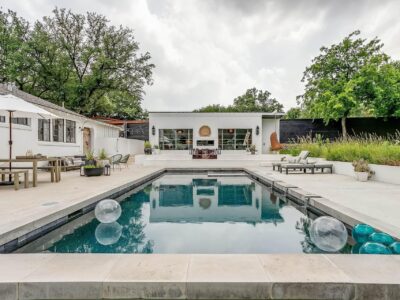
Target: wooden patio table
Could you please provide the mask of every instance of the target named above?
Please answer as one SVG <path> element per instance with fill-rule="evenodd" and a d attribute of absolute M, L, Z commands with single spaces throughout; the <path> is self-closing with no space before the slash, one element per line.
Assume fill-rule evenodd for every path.
<path fill-rule="evenodd" d="M 37 187 L 37 178 L 38 162 L 53 162 L 55 167 L 55 181 L 57 182 L 61 181 L 61 160 L 58 158 L 49 157 L 45 158 L 41 158 L 26 158 L 6 159 L 0 159 L 0 163 L 32 163 L 33 177 L 33 187 Z"/>

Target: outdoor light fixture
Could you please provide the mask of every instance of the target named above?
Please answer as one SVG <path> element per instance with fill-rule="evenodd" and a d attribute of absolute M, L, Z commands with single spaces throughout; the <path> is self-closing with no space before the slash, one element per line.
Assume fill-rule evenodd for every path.
<path fill-rule="evenodd" d="M 85 167 L 84 169 L 85 164 L 83 162 L 80 166 L 80 176 L 85 176 Z"/>
<path fill-rule="evenodd" d="M 104 167 L 104 173 L 102 173 L 106 176 L 110 176 L 111 171 L 111 167 L 110 164 L 106 164 Z"/>
<path fill-rule="evenodd" d="M 256 135 L 259 135 L 259 131 L 260 129 L 258 125 L 256 128 Z"/>
<path fill-rule="evenodd" d="M 152 135 L 155 135 L 155 126 L 153 124 L 152 129 Z"/>

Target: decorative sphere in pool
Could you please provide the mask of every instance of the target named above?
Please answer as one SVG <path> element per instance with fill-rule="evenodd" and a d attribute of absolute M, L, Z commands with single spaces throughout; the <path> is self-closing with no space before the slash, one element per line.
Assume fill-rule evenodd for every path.
<path fill-rule="evenodd" d="M 318 218 L 314 220 L 310 228 L 310 237 L 312 242 L 320 249 L 327 252 L 336 252 L 342 249 L 345 245 L 347 241 L 348 236 L 346 228 L 343 223 L 336 219 L 331 217 L 324 216 Z"/>
<path fill-rule="evenodd" d="M 102 223 L 111 223 L 117 221 L 118 219 L 121 215 L 121 209 L 120 205 L 117 201 L 110 199 L 100 201 L 96 206 L 95 209 L 95 215 L 98 221 Z"/>
<path fill-rule="evenodd" d="M 389 247 L 391 251 L 395 254 L 400 254 L 400 242 L 395 242 L 393 243 L 389 246 Z"/>
<path fill-rule="evenodd" d="M 374 233 L 370 235 L 369 240 L 369 241 L 383 244 L 387 246 L 388 246 L 394 242 L 395 242 L 394 238 L 387 234 L 382 232 L 380 233 Z"/>
<path fill-rule="evenodd" d="M 101 244 L 105 246 L 111 245 L 117 243 L 120 238 L 122 234 L 122 227 L 119 223 L 115 222 L 111 223 L 101 223 L 96 227 L 95 234 L 96 240 Z"/>
<path fill-rule="evenodd" d="M 352 236 L 354 240 L 358 243 L 364 243 L 368 241 L 370 235 L 374 233 L 375 232 L 374 228 L 369 225 L 365 224 L 358 224 L 354 226 L 352 230 Z"/>
<path fill-rule="evenodd" d="M 362 254 L 391 254 L 391 250 L 383 244 L 374 242 L 367 242 L 360 248 L 359 253 Z"/>

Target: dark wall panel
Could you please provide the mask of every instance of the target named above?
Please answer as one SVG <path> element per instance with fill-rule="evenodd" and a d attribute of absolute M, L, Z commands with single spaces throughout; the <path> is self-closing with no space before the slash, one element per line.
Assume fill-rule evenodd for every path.
<path fill-rule="evenodd" d="M 334 139 L 341 136 L 341 125 L 340 121 L 332 121 L 327 125 L 325 125 L 322 119 L 308 119 L 286 120 L 284 119 L 280 121 L 280 140 L 283 144 L 299 137 L 308 136 L 315 137 L 316 134 L 320 134 L 324 138 Z M 400 132 L 400 118 L 390 118 L 385 120 L 384 118 L 349 118 L 347 121 L 347 125 L 348 133 L 360 135 L 365 133 L 370 134 L 374 133 L 380 136 L 394 135 L 396 131 Z"/>
<path fill-rule="evenodd" d="M 127 138 L 133 139 L 144 140 L 149 140 L 149 124 L 147 123 L 141 123 L 137 124 L 127 124 Z"/>

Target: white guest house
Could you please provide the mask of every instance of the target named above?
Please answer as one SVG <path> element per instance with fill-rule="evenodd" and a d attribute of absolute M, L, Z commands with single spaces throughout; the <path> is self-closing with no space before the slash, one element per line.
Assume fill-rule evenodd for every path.
<path fill-rule="evenodd" d="M 24 155 L 29 151 L 48 156 L 64 156 L 83 155 L 87 150 L 92 149 L 96 154 L 102 147 L 111 155 L 118 153 L 124 154 L 143 153 L 143 142 L 135 140 L 130 140 L 119 137 L 122 128 L 90 119 L 56 104 L 47 101 L 19 90 L 10 85 L 0 84 L 0 95 L 12 95 L 28 102 L 50 112 L 59 118 L 48 119 L 38 115 L 28 114 L 21 112 L 14 112 L 12 120 L 13 136 L 13 156 L 20 155 Z M 0 110 L 0 158 L 7 158 L 9 154 L 9 149 L 8 145 L 9 137 L 9 112 Z"/>
<path fill-rule="evenodd" d="M 188 112 L 149 112 L 149 140 L 152 145 L 158 145 L 162 152 L 183 151 L 198 148 L 219 149 L 223 153 L 236 153 L 245 152 L 249 145 L 254 144 L 258 152 L 262 154 L 270 153 L 270 136 L 275 131 L 279 137 L 279 123 L 283 113 L 210 113 Z"/>

